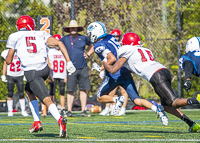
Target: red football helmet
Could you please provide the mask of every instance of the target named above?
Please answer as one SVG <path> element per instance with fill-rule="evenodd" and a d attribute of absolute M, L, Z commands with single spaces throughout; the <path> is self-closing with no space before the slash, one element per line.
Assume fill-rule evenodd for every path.
<path fill-rule="evenodd" d="M 58 34 L 54 34 L 53 37 L 58 40 L 60 40 L 62 38 L 61 35 Z"/>
<path fill-rule="evenodd" d="M 132 46 L 136 45 L 140 45 L 140 38 L 137 34 L 133 33 L 127 33 L 123 36 L 122 41 L 122 45 L 132 45 Z"/>
<path fill-rule="evenodd" d="M 28 30 L 35 30 L 35 22 L 31 17 L 27 15 L 22 15 L 24 16 L 19 17 L 16 23 L 18 31 L 22 28 L 26 28 Z"/>
<path fill-rule="evenodd" d="M 116 36 L 121 36 L 121 31 L 119 29 L 115 29 L 111 31 L 111 35 Z"/>

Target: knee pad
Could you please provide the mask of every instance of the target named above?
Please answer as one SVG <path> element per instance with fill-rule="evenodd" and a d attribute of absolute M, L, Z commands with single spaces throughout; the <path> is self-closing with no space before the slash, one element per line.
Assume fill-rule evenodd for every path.
<path fill-rule="evenodd" d="M 8 94 L 9 95 L 7 96 L 12 98 L 13 96 L 14 87 L 14 83 L 7 83 Z"/>
<path fill-rule="evenodd" d="M 24 98 L 24 93 L 22 92 L 18 92 L 19 96 L 20 99 Z"/>
<path fill-rule="evenodd" d="M 13 96 L 13 92 L 12 91 L 8 91 L 8 97 L 12 98 Z"/>
<path fill-rule="evenodd" d="M 60 80 L 59 87 L 59 91 L 60 95 L 64 95 L 65 91 L 65 85 L 64 80 Z"/>
<path fill-rule="evenodd" d="M 65 91 L 65 87 L 60 87 L 60 95 L 64 95 Z"/>

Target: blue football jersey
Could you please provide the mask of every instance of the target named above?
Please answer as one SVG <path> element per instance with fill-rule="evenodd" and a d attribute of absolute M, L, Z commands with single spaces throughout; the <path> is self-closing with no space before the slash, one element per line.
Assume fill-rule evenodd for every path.
<path fill-rule="evenodd" d="M 113 36 L 109 34 L 101 40 L 97 42 L 96 43 L 94 46 L 94 50 L 96 54 L 97 54 L 101 61 L 102 60 L 104 59 L 103 52 L 108 51 L 110 51 L 116 58 L 116 60 L 118 60 L 117 55 L 117 48 L 118 50 L 120 46 L 118 42 L 115 37 L 114 38 Z M 119 71 L 114 74 L 110 74 L 106 69 L 106 76 L 112 77 L 113 79 L 118 80 L 122 79 L 123 81 L 123 76 L 126 76 L 126 74 L 130 74 L 130 71 L 123 66 Z"/>
<path fill-rule="evenodd" d="M 186 53 L 186 54 L 182 56 L 179 60 L 179 64 L 180 68 L 182 68 L 184 71 L 183 63 L 188 60 L 192 62 L 194 67 L 193 74 L 199 77 L 200 77 L 200 51 L 198 50 L 195 51 Z"/>

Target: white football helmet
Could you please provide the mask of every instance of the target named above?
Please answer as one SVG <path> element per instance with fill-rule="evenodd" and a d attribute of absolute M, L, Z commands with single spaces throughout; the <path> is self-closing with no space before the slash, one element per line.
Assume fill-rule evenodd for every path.
<path fill-rule="evenodd" d="M 91 42 L 94 43 L 99 39 L 105 37 L 107 34 L 105 25 L 103 23 L 96 21 L 94 22 L 93 22 L 88 26 L 87 30 L 87 34 L 89 37 Z"/>
<path fill-rule="evenodd" d="M 185 51 L 186 53 L 191 52 L 195 50 L 200 49 L 200 37 L 193 37 L 189 39 L 186 44 L 186 48 Z"/>

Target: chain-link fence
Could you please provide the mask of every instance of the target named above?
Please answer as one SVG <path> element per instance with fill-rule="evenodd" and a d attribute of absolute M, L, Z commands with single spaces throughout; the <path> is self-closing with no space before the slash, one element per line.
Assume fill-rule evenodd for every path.
<path fill-rule="evenodd" d="M 10 34 L 16 31 L 15 24 L 18 17 L 22 15 L 29 15 L 37 20 L 37 17 L 41 15 L 53 15 L 53 29 L 52 34 L 57 33 L 63 35 L 68 34 L 63 31 L 63 27 L 68 25 L 70 19 L 75 19 L 79 24 L 79 25 L 84 27 L 84 31 L 79 34 L 86 34 L 87 25 L 94 21 L 99 21 L 105 24 L 107 29 L 107 32 L 110 33 L 112 29 L 120 29 L 122 33 L 133 32 L 137 33 L 145 44 L 144 46 L 153 51 L 155 60 L 160 62 L 166 66 L 171 71 L 172 77 L 172 85 L 175 90 L 178 90 L 178 85 L 181 81 L 178 77 L 178 54 L 184 52 L 184 46 L 188 38 L 199 34 L 195 29 L 193 35 L 188 27 L 188 23 L 184 23 L 192 10 L 198 17 L 198 7 L 199 3 L 194 0 L 189 2 L 184 0 L 179 4 L 179 0 L 136 0 L 138 1 L 129 0 L 64 0 L 0 0 L 0 21 L 1 25 L 0 29 L 1 39 L 0 46 L 1 46 L 0 53 L 5 47 L 6 41 L 9 35 Z M 146 98 L 157 98 L 150 84 L 146 81 L 134 75 L 135 82 L 140 94 Z M 90 95 L 95 95 L 101 82 L 98 77 L 98 73 L 93 71 L 94 72 L 90 72 L 90 76 L 92 88 L 89 92 Z M 95 61 L 100 64 L 98 57 L 94 54 L 88 62 L 89 68 L 91 68 L 91 64 Z M 4 89 L 1 89 L 0 93 L 5 94 Z M 181 24 L 179 29 L 177 27 L 177 22 Z M 1 86 L 5 87 L 5 85 L 0 82 Z M 179 88 L 179 94 L 182 89 L 183 88 Z M 179 5 L 181 9 L 177 9 Z M 180 18 L 178 14 L 178 13 L 180 11 Z M 182 20 L 178 22 L 177 19 Z M 194 19 L 190 19 L 191 22 Z M 180 40 L 179 34 L 181 38 Z"/>

